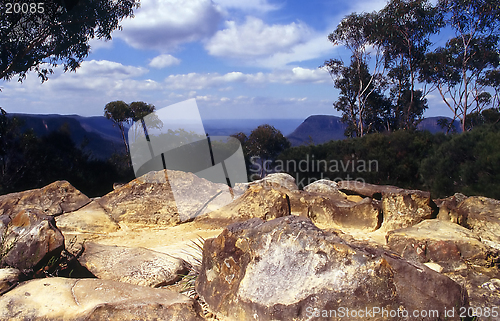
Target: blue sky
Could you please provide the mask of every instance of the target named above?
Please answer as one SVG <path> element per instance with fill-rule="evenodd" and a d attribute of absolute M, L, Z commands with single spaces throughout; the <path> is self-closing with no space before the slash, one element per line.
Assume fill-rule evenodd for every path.
<path fill-rule="evenodd" d="M 60 68 L 42 85 L 33 73 L 21 84 L 14 81 L 0 83 L 1 106 L 9 113 L 74 114 L 85 116 L 102 115 L 105 104 L 113 100 L 142 101 L 154 104 L 157 109 L 195 97 L 203 118 L 234 119 L 304 118 L 313 114 L 341 115 L 331 106 L 338 96 L 328 72 L 318 68 L 326 59 L 343 57 L 343 49 L 333 47 L 327 38 L 344 16 L 352 12 L 369 12 L 383 8 L 387 1 L 351 0 L 332 1 L 328 0 L 293 1 L 279 0 L 142 0 L 140 8 L 135 11 L 135 18 L 122 21 L 123 30 L 114 32 L 112 41 L 91 41 L 92 51 L 76 73 L 63 73 Z M 439 97 L 431 94 L 428 98 L 430 107 L 424 116 L 451 115 L 450 111 L 441 102 Z"/>

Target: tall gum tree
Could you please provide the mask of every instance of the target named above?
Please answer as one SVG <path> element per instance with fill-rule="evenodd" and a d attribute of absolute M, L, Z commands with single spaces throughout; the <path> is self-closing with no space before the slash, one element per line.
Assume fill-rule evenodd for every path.
<path fill-rule="evenodd" d="M 355 127 L 355 136 L 359 137 L 364 136 L 367 131 L 366 124 L 368 109 L 367 105 L 370 98 L 376 90 L 384 87 L 385 79 L 384 75 L 385 69 L 381 47 L 374 41 L 370 34 L 377 31 L 374 21 L 377 16 L 373 13 L 368 13 L 358 14 L 354 13 L 345 17 L 333 32 L 328 36 L 328 40 L 334 44 L 343 46 L 351 52 L 351 63 L 349 67 L 346 67 L 341 60 L 333 59 L 326 61 L 323 66 L 330 74 L 336 85 L 335 80 L 346 76 L 346 68 L 352 68 L 353 74 L 352 80 L 357 81 L 356 90 L 350 97 L 340 97 L 340 99 L 346 98 L 350 103 L 344 104 L 342 109 L 343 117 L 347 122 Z M 366 66 L 373 66 L 373 70 L 371 73 L 366 71 Z M 337 110 L 340 104 L 335 104 Z"/>
<path fill-rule="evenodd" d="M 446 25 L 454 31 L 455 36 L 447 42 L 444 47 L 440 47 L 432 52 L 427 54 L 421 66 L 421 81 L 435 85 L 443 101 L 454 114 L 454 121 L 457 117 L 461 122 L 462 131 L 470 130 L 467 126 L 467 116 L 471 113 L 478 113 L 493 103 L 490 91 L 495 85 L 491 77 L 499 67 L 500 3 L 496 0 L 439 0 L 438 7 L 444 16 Z"/>
<path fill-rule="evenodd" d="M 427 107 L 425 103 L 426 90 L 416 89 L 419 66 L 431 45 L 430 36 L 438 31 L 443 25 L 442 13 L 426 0 L 391 0 L 377 15 L 376 24 L 378 24 L 377 31 L 371 33 L 372 41 L 380 44 L 383 48 L 386 67 L 389 71 L 388 76 L 392 85 L 391 96 L 393 103 L 393 116 L 396 128 L 411 129 L 415 128 L 417 120 L 422 116 L 423 112 Z"/>

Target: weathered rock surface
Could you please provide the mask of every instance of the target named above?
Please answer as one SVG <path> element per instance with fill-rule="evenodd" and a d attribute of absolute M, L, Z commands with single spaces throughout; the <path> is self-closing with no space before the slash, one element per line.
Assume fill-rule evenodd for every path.
<path fill-rule="evenodd" d="M 465 287 L 468 292 L 470 306 L 473 308 L 479 308 L 478 314 L 488 308 L 491 316 L 491 307 L 500 307 L 500 285 L 498 281 L 500 274 L 498 270 L 490 269 L 485 269 L 482 267 L 470 267 L 455 271 L 449 272 L 444 274 Z M 475 319 L 471 318 L 469 319 L 478 321 L 489 320 L 499 320 L 498 316 L 496 317 L 485 318 L 484 316 Z M 472 308 L 470 312 L 475 312 Z"/>
<path fill-rule="evenodd" d="M 299 190 L 295 182 L 295 179 L 290 175 L 286 173 L 273 173 L 268 175 L 262 179 L 251 182 L 246 185 L 250 186 L 255 185 L 260 185 L 277 188 L 282 188 L 286 190 L 291 192 Z"/>
<path fill-rule="evenodd" d="M 203 320 L 199 304 L 190 298 L 166 289 L 156 289 L 108 280 L 88 279 L 69 279 L 68 278 L 51 278 L 31 280 L 17 287 L 0 297 L 0 320 L 123 320 L 177 320 L 181 321 L 196 320 Z"/>
<path fill-rule="evenodd" d="M 334 234 L 320 230 L 308 219 L 292 216 L 288 216 L 265 222 L 257 218 L 229 226 L 218 238 L 206 240 L 203 252 L 203 261 L 196 285 L 197 292 L 202 296 L 212 310 L 231 320 L 310 320 L 316 311 L 346 309 L 367 311 L 377 307 L 396 312 L 435 309 L 441 311 L 440 319 L 444 320 L 443 312 L 445 307 L 468 306 L 467 293 L 454 281 L 417 263 L 413 264 L 379 249 L 351 245 Z M 363 320 L 405 320 L 409 318 L 377 315 L 363 316 Z M 340 320 L 344 319 L 337 315 L 328 320 Z M 413 320 L 428 320 L 425 318 L 411 318 Z M 460 320 L 455 316 L 452 320 Z"/>
<path fill-rule="evenodd" d="M 13 267 L 22 270 L 29 270 L 47 261 L 54 256 L 57 258 L 64 247 L 64 238 L 60 230 L 56 227 L 54 218 L 51 216 L 44 215 L 32 210 L 22 210 L 10 217 L 4 214 L 0 216 L 0 235 L 5 236 L 0 243 L 2 252 L 7 253 L 0 259 L 0 265 Z"/>
<path fill-rule="evenodd" d="M 182 261 L 166 254 L 142 248 L 137 248 L 103 245 L 89 242 L 84 245 L 85 249 L 79 260 L 81 264 L 87 268 L 90 272 L 100 279 L 112 280 L 145 286 L 155 287 L 172 284 L 180 279 L 179 275 L 188 273 Z"/>
<path fill-rule="evenodd" d="M 0 196 L 0 215 L 4 214 L 11 215 L 17 213 L 22 210 L 36 210 L 46 215 L 59 215 L 63 213 L 74 211 L 89 203 L 90 199 L 85 195 L 75 188 L 68 181 L 57 181 L 42 188 L 15 193 L 8 194 Z"/>
<path fill-rule="evenodd" d="M 470 229 L 481 238 L 481 241 L 500 250 L 500 201 L 494 199 L 478 196 L 473 196 L 464 200 L 452 211 L 452 215 L 460 218 L 459 221 L 464 223 L 462 225 Z"/>
<path fill-rule="evenodd" d="M 170 226 L 193 219 L 197 216 L 211 211 L 231 202 L 235 196 L 230 194 L 228 186 L 224 184 L 216 184 L 192 174 L 178 171 L 165 170 L 165 171 L 150 172 L 118 188 L 97 200 L 97 201 L 112 218 L 116 222 L 122 222 L 134 224 Z M 171 189 L 175 189 L 176 198 Z"/>
<path fill-rule="evenodd" d="M 387 244 L 391 249 L 407 259 L 414 260 L 421 262 L 459 262 L 463 261 L 473 264 L 488 266 L 492 266 L 494 262 L 498 262 L 500 254 L 499 251 L 487 246 L 480 242 L 479 238 L 471 231 L 457 224 L 445 221 L 435 220 L 426 220 L 412 227 L 391 231 L 387 233 Z"/>
<path fill-rule="evenodd" d="M 114 232 L 120 229 L 120 226 L 114 221 L 110 217 L 98 202 L 92 200 L 92 202 L 78 210 L 68 213 L 66 213 L 55 218 L 58 227 L 64 234 L 69 232 L 86 233 L 107 233 Z"/>
<path fill-rule="evenodd" d="M 20 279 L 21 273 L 18 269 L 10 268 L 3 268 L 1 269 L 0 270 L 0 295 L 14 287 L 19 281 Z"/>
<path fill-rule="evenodd" d="M 339 190 L 336 182 L 325 179 L 321 179 L 314 182 L 306 186 L 305 186 L 303 190 L 309 193 L 313 193 L 320 194 L 333 198 L 346 199 L 347 195 Z"/>
<path fill-rule="evenodd" d="M 383 185 L 383 186 L 357 182 L 355 181 L 341 181 L 337 182 L 339 189 L 344 190 L 350 193 L 356 193 L 360 195 L 380 199 L 382 203 L 383 222 L 381 228 L 386 231 L 413 226 L 426 219 L 435 218 L 437 214 L 437 209 L 430 196 L 429 192 L 417 190 L 407 190 L 392 186 Z"/>
<path fill-rule="evenodd" d="M 323 228 L 327 227 L 342 228 L 357 228 L 362 230 L 373 231 L 380 227 L 382 220 L 381 210 L 379 201 L 368 198 L 363 199 L 362 201 L 356 202 L 338 199 L 331 199 L 323 196 L 311 194 L 302 196 L 307 206 L 307 215 L 314 223 Z"/>
<path fill-rule="evenodd" d="M 256 217 L 260 218 L 264 220 L 269 220 L 284 216 L 290 215 L 291 211 L 289 198 L 287 194 L 271 186 L 267 186 L 259 184 L 251 185 L 243 195 L 231 203 L 215 211 L 199 216 L 194 221 L 201 224 L 208 224 L 214 226 L 225 226 L 238 221 L 244 221 L 251 218 Z"/>
<path fill-rule="evenodd" d="M 435 204 L 438 206 L 439 210 L 437 218 L 441 220 L 448 221 L 462 225 L 464 224 L 464 217 L 456 215 L 456 208 L 459 204 L 468 197 L 460 193 L 455 193 L 454 195 L 443 199 L 434 200 Z"/>

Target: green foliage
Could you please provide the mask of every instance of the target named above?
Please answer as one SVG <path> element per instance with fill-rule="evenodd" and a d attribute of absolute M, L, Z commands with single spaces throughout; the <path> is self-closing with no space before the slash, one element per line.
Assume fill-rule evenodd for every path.
<path fill-rule="evenodd" d="M 334 86 L 340 90 L 339 100 L 333 106 L 343 113 L 342 121 L 348 125 L 345 133 L 347 137 L 360 137 L 374 129 L 377 125 L 379 117 L 386 104 L 381 93 L 385 85 L 385 81 L 382 60 L 381 48 L 371 35 L 379 32 L 375 13 L 354 14 L 347 15 L 327 38 L 334 44 L 345 46 L 351 53 L 351 63 L 346 67 L 342 60 L 332 59 L 325 62 L 321 67 L 326 68 L 334 81 Z M 372 73 L 368 68 L 371 56 L 375 57 L 374 67 Z M 370 47 L 375 47 L 376 54 L 371 54 Z"/>
<path fill-rule="evenodd" d="M 267 125 L 262 125 L 253 130 L 246 141 L 240 134 L 239 138 L 244 141 L 244 149 L 247 153 L 247 157 L 257 157 L 261 163 L 261 171 L 260 176 L 263 177 L 267 174 L 267 169 L 263 165 L 265 160 L 273 160 L 284 150 L 290 147 L 291 145 L 287 138 L 283 136 L 281 132 L 272 126 L 265 124 Z"/>
<path fill-rule="evenodd" d="M 0 163 L 1 167 L 0 188 L 0 194 L 15 192 L 42 187 L 58 180 L 67 180 L 77 188 L 90 197 L 101 196 L 111 191 L 113 182 L 128 181 L 134 178 L 131 168 L 124 161 L 123 157 L 117 155 L 108 161 L 102 161 L 93 159 L 74 144 L 71 138 L 71 133 L 68 127 L 63 125 L 60 130 L 52 132 L 47 135 L 40 137 L 35 136 L 33 131 L 20 132 L 19 127 L 15 119 L 4 120 L 3 125 L 4 136 L 0 143 Z"/>
<path fill-rule="evenodd" d="M 415 129 L 417 120 L 422 116 L 423 112 L 427 107 L 424 92 L 415 89 L 419 65 L 431 44 L 430 35 L 437 32 L 442 25 L 442 13 L 426 0 L 409 1 L 405 0 L 392 0 L 379 13 L 377 19 L 378 31 L 371 36 L 383 46 L 385 64 L 389 70 L 387 75 L 391 86 L 390 94 L 393 105 L 392 122 L 392 129 Z"/>
<path fill-rule="evenodd" d="M 469 195 L 481 195 L 500 199 L 500 188 L 498 184 L 500 177 L 500 151 L 498 147 L 500 143 L 500 124 L 487 124 L 478 127 L 471 131 L 461 134 L 453 135 L 433 151 L 432 155 L 422 161 L 421 171 L 427 187 L 441 196 L 459 192 Z"/>
<path fill-rule="evenodd" d="M 500 126 L 499 122 L 479 125 L 472 131 L 460 134 L 446 135 L 440 133 L 433 135 L 429 132 L 400 130 L 389 134 L 376 133 L 353 139 L 334 141 L 325 144 L 313 146 L 301 146 L 287 149 L 277 158 L 277 163 L 282 164 L 281 170 L 294 176 L 300 188 L 318 179 L 325 178 L 332 180 L 356 180 L 367 183 L 398 186 L 403 188 L 429 190 L 433 197 L 444 197 L 459 192 L 469 195 L 480 195 L 500 199 L 500 189 L 498 183 L 500 176 Z"/>
<path fill-rule="evenodd" d="M 122 28 L 118 24 L 124 17 L 133 17 L 133 9 L 139 6 L 139 0 L 89 0 L 67 1 L 58 0 L 56 1 L 32 2 L 29 13 L 17 12 L 7 13 L 7 1 L 2 1 L 0 8 L 0 79 L 8 80 L 18 75 L 18 80 L 22 81 L 30 70 L 34 70 L 43 82 L 47 79 L 53 68 L 59 64 L 63 64 L 65 71 L 75 71 L 90 51 L 89 40 L 94 38 L 110 40 L 112 31 Z M 46 62 L 49 67 L 41 65 Z"/>
<path fill-rule="evenodd" d="M 332 77 L 336 88 L 340 89 L 340 95 L 333 107 L 342 112 L 343 120 L 348 126 L 346 137 L 360 137 L 370 132 L 393 131 L 399 129 L 414 130 L 428 106 L 425 96 L 435 89 L 453 113 L 453 120 L 460 119 L 462 123 L 462 131 L 470 130 L 475 122 L 466 120 L 470 113 L 478 113 L 487 108 L 498 108 L 500 104 L 500 58 L 498 54 L 500 42 L 500 7 L 495 0 L 440 0 L 434 7 L 429 0 L 390 0 L 384 8 L 378 12 L 347 15 L 327 38 L 335 45 L 340 45 L 351 51 L 351 63 L 348 67 L 340 60 L 332 59 L 325 62 L 322 67 L 326 68 Z M 431 52 L 432 39 L 444 26 L 456 32 L 447 42 L 445 46 L 436 48 Z"/>

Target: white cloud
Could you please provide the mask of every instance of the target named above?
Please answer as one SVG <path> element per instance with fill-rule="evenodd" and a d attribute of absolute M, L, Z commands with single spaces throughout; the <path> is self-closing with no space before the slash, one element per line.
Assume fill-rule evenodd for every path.
<path fill-rule="evenodd" d="M 257 11 L 266 12 L 276 10 L 280 8 L 280 5 L 271 4 L 266 0 L 244 0 L 246 1 L 238 0 L 215 0 L 216 3 L 224 8 L 232 9 L 236 9 L 245 11 L 249 11 L 253 10 Z"/>
<path fill-rule="evenodd" d="M 152 59 L 148 65 L 149 66 L 155 68 L 161 69 L 169 66 L 176 65 L 180 64 L 180 59 L 168 54 L 162 54 Z"/>
<path fill-rule="evenodd" d="M 206 43 L 205 47 L 211 55 L 223 57 L 238 58 L 242 59 L 250 57 L 260 57 L 269 55 L 278 52 L 288 52 L 294 45 L 305 42 L 311 34 L 310 28 L 306 25 L 302 23 L 293 23 L 286 25 L 267 25 L 261 19 L 253 17 L 248 17 L 243 25 L 239 25 L 234 21 L 226 21 L 226 29 L 219 31 Z"/>
<path fill-rule="evenodd" d="M 140 76 L 148 72 L 148 70 L 142 67 L 126 66 L 116 62 L 105 60 L 91 60 L 89 61 L 83 61 L 80 68 L 78 69 L 76 73 L 67 73 L 68 77 L 74 76 L 75 77 L 87 76 L 96 77 L 96 76 L 101 77 L 129 78 Z"/>
<path fill-rule="evenodd" d="M 49 113 L 91 115 L 98 115 L 102 114 L 103 107 L 107 102 L 115 100 L 133 101 L 138 100 L 149 101 L 152 94 L 162 90 L 163 85 L 151 79 L 139 79 L 149 71 L 145 68 L 127 65 L 105 60 L 92 60 L 82 62 L 81 67 L 75 72 L 64 72 L 62 67 L 54 68 L 54 74 L 50 75 L 49 80 L 42 85 L 34 73 L 29 74 L 23 83 L 13 82 L 5 82 L 4 100 L 2 103 L 8 112 Z M 22 94 L 24 101 L 20 104 L 19 98 Z"/>
<path fill-rule="evenodd" d="M 222 75 L 218 73 L 195 73 L 171 75 L 164 80 L 167 88 L 178 90 L 198 90 L 217 87 L 221 87 L 226 89 L 228 84 L 240 83 L 251 84 L 280 83 L 284 84 L 299 83 L 323 83 L 331 81 L 328 73 L 323 70 L 317 69 L 311 69 L 296 67 L 289 70 L 277 70 L 271 73 L 264 73 L 260 72 L 252 74 L 246 74 L 239 72 L 231 72 Z"/>
<path fill-rule="evenodd" d="M 265 57 L 260 58 L 255 61 L 254 64 L 262 67 L 271 68 L 284 68 L 288 64 L 294 62 L 301 62 L 320 57 L 331 56 L 335 50 L 334 46 L 327 39 L 326 33 L 319 33 L 303 43 L 300 43 L 294 46 L 287 52 L 277 52 Z"/>
<path fill-rule="evenodd" d="M 135 18 L 124 20 L 122 24 L 124 31 L 116 33 L 116 37 L 122 38 L 130 45 L 136 48 L 143 49 L 153 49 L 164 51 L 171 49 L 182 43 L 196 41 L 212 35 L 217 29 L 222 14 L 215 4 L 208 0 L 150 0 L 141 2 L 141 7 L 135 11 Z"/>

